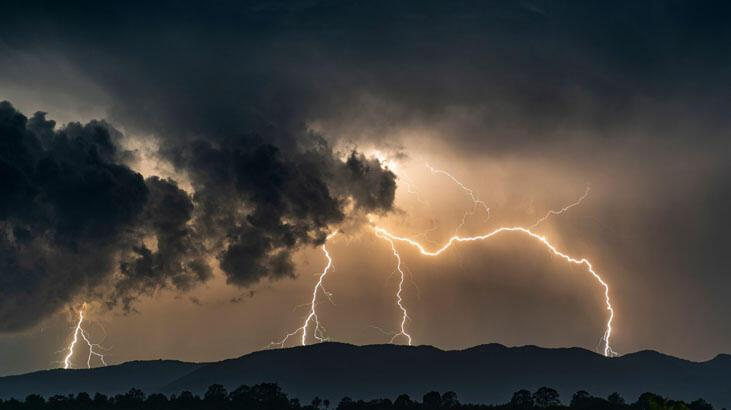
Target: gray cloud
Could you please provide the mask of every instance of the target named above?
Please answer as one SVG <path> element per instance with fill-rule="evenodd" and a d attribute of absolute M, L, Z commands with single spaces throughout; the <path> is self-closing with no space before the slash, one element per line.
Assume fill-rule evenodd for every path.
<path fill-rule="evenodd" d="M 351 200 L 358 212 L 384 212 L 392 208 L 395 176 L 359 153 L 342 155 L 332 150 L 338 142 L 399 145 L 394 136 L 405 130 L 411 147 L 435 140 L 468 161 L 517 159 L 518 166 L 545 166 L 582 186 L 588 180 L 595 189 L 585 211 L 612 229 L 563 228 L 566 238 L 590 238 L 607 247 L 599 252 L 605 265 L 617 261 L 617 292 L 627 309 L 654 318 L 643 304 L 658 282 L 677 300 L 686 295 L 691 282 L 702 295 L 713 295 L 713 320 L 720 322 L 727 307 L 723 287 L 727 270 L 730 149 L 726 108 L 730 104 L 731 12 L 728 5 L 709 2 L 593 2 L 551 1 L 509 2 L 269 1 L 251 3 L 125 5 L 87 4 L 83 7 L 27 2 L 8 7 L 0 31 L 0 75 L 28 84 L 51 84 L 58 76 L 56 65 L 35 63 L 57 59 L 73 69 L 73 82 L 53 85 L 74 97 L 103 105 L 111 121 L 134 135 L 153 135 L 160 140 L 160 155 L 189 177 L 194 190 L 189 197 L 166 179 L 143 179 L 125 168 L 112 131 L 107 138 L 94 133 L 103 123 L 68 126 L 65 135 L 85 134 L 76 145 L 94 148 L 111 180 L 109 193 L 101 189 L 101 205 L 122 198 L 121 207 L 86 216 L 87 201 L 60 202 L 62 193 L 40 187 L 27 167 L 3 164 L 5 197 L 0 198 L 0 219 L 4 221 L 6 264 L 40 284 L 47 276 L 42 269 L 21 264 L 22 255 L 55 255 L 78 235 L 101 235 L 100 250 L 82 262 L 106 272 L 117 269 L 104 255 L 115 253 L 124 241 L 119 297 L 146 294 L 162 281 L 184 289 L 210 276 L 203 254 L 218 258 L 229 282 L 248 287 L 265 278 L 292 277 L 291 250 L 318 243 L 345 218 L 345 204 Z M 18 161 L 42 151 L 56 136 L 41 117 L 32 117 L 27 126 L 38 140 L 7 155 Z M 46 218 L 48 208 L 65 217 L 41 240 L 28 221 Z M 129 226 L 156 237 L 155 245 L 121 235 Z M 59 304 L 83 287 L 67 291 L 43 290 Z M 714 340 L 727 340 L 731 333 L 722 329 Z M 35 54 L 46 59 L 15 58 Z M 48 177 L 62 178 L 49 168 Z"/>
<path fill-rule="evenodd" d="M 290 253 L 303 245 L 321 245 L 332 226 L 345 220 L 344 206 L 352 199 L 355 211 L 386 212 L 393 206 L 396 177 L 377 162 L 354 152 L 343 161 L 321 139 L 312 149 L 283 151 L 253 135 L 216 140 L 196 140 L 175 146 L 174 165 L 191 173 L 196 194 L 191 198 L 172 180 L 153 177 L 146 179 L 118 162 L 124 155 L 114 143 L 123 136 L 105 122 L 73 123 L 59 129 L 40 112 L 29 120 L 4 101 L 0 105 L 0 168 L 3 179 L 0 221 L 2 229 L 3 301 L 0 311 L 4 330 L 16 330 L 31 326 L 79 296 L 103 297 L 111 308 L 119 304 L 129 311 L 138 297 L 167 287 L 184 291 L 212 277 L 207 254 L 216 251 L 229 282 L 239 286 L 250 286 L 265 278 L 276 279 L 295 276 Z M 27 297 L 35 300 L 36 309 L 20 309 Z"/>
<path fill-rule="evenodd" d="M 358 137 L 381 141 L 394 130 L 424 127 L 448 136 L 462 153 L 511 152 L 567 142 L 567 135 L 590 133 L 618 139 L 641 130 L 657 138 L 684 139 L 690 130 L 707 130 L 706 142 L 719 144 L 720 140 L 709 136 L 725 124 L 724 106 L 729 102 L 725 69 L 730 62 L 731 30 L 726 22 L 731 12 L 727 6 L 697 2 L 584 4 L 573 2 L 427 2 L 411 3 L 373 2 L 367 8 L 358 2 L 278 2 L 154 5 L 139 12 L 131 5 L 93 5 L 83 8 L 19 5 L 7 12 L 16 17 L 1 29 L 5 59 L 27 52 L 62 56 L 63 66 L 71 65 L 108 96 L 110 116 L 129 127 L 175 140 L 218 137 L 243 132 L 255 133 L 281 149 L 302 135 L 305 122 L 317 121 L 325 124 L 329 138 Z M 29 19 L 35 24 L 32 35 L 21 29 Z M 33 76 L 53 77 L 34 66 Z"/>
<path fill-rule="evenodd" d="M 18 330 L 35 324 L 46 315 L 54 312 L 80 295 L 89 294 L 110 278 L 120 252 L 134 245 L 146 235 L 163 235 L 162 226 L 144 226 L 143 215 L 151 213 L 159 218 L 160 209 L 150 208 L 150 190 L 142 176 L 117 162 L 118 152 L 114 142 L 119 133 L 103 122 L 91 122 L 85 125 L 73 123 L 59 129 L 40 112 L 28 119 L 6 102 L 0 102 L 0 164 L 3 196 L 0 202 L 0 258 L 2 265 L 2 304 L 0 308 L 1 330 Z M 108 303 L 114 304 L 121 298 L 127 298 L 148 287 L 166 286 L 167 282 L 159 271 L 148 274 L 148 283 L 137 286 L 135 292 L 118 287 Z M 29 308 L 28 300 L 34 301 Z"/>

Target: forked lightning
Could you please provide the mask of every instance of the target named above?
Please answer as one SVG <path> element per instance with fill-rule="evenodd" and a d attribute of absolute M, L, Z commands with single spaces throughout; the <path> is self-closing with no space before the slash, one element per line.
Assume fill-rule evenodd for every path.
<path fill-rule="evenodd" d="M 483 209 L 489 220 L 490 214 L 490 209 L 484 201 L 480 200 L 475 192 L 469 188 L 448 172 L 434 168 L 427 164 L 432 174 L 444 174 L 468 194 L 473 204 L 472 209 L 465 212 L 461 222 L 455 230 L 455 234 L 442 246 L 434 250 L 428 250 L 426 246 L 412 238 L 395 235 L 384 228 L 379 226 L 373 226 L 376 236 L 388 242 L 396 261 L 395 269 L 399 274 L 399 282 L 395 296 L 396 304 L 401 313 L 399 331 L 394 333 L 391 339 L 392 344 L 400 337 L 404 338 L 409 346 L 414 338 L 407 332 L 406 325 L 409 317 L 403 298 L 405 275 L 402 265 L 402 259 L 395 242 L 405 243 L 417 249 L 421 255 L 432 257 L 440 255 L 455 243 L 481 241 L 495 237 L 501 234 L 510 232 L 522 234 L 540 243 L 553 254 L 572 264 L 583 266 L 586 270 L 603 287 L 604 299 L 608 315 L 602 340 L 602 348 L 604 356 L 612 356 L 617 354 L 611 347 L 612 326 L 614 317 L 614 310 L 611 303 L 609 286 L 595 270 L 590 261 L 585 258 L 576 258 L 558 250 L 547 238 L 533 231 L 537 227 L 551 216 L 561 215 L 570 209 L 581 204 L 588 195 L 591 188 L 586 189 L 583 195 L 574 202 L 557 210 L 551 210 L 529 227 L 513 226 L 497 228 L 485 234 L 476 236 L 460 236 L 457 231 L 465 225 L 468 216 L 472 216 L 478 208 Z M 302 333 L 301 342 L 302 346 L 307 343 L 307 336 L 310 323 L 314 322 L 313 338 L 318 341 L 327 340 L 316 312 L 317 296 L 319 289 L 328 297 L 332 296 L 324 287 L 323 282 L 332 265 L 332 259 L 324 243 L 322 248 L 328 262 L 320 274 L 319 279 L 313 290 L 309 313 L 302 326 L 286 335 L 281 341 L 271 343 L 270 346 L 283 347 L 287 341 L 298 333 Z M 335 235 L 331 234 L 328 239 Z"/>
<path fill-rule="evenodd" d="M 83 303 L 81 308 L 78 313 L 78 320 L 74 329 L 72 340 L 66 349 L 67 353 L 63 361 L 64 369 L 68 369 L 72 368 L 72 359 L 75 353 L 74 351 L 80 337 L 86 343 L 88 348 L 87 367 L 91 369 L 91 364 L 93 357 L 98 358 L 101 363 L 105 366 L 107 365 L 103 354 L 99 353 L 96 349 L 102 349 L 100 345 L 91 342 L 83 328 L 84 319 L 84 312 L 87 308 L 87 304 Z"/>
<path fill-rule="evenodd" d="M 402 264 L 401 257 L 397 250 L 393 241 L 389 236 L 381 235 L 377 230 L 376 235 L 385 240 L 390 244 L 393 253 L 396 260 L 396 269 L 400 275 L 399 280 L 398 289 L 396 293 L 396 303 L 401 312 L 400 331 L 393 334 L 390 343 L 393 343 L 398 337 L 403 336 L 406 340 L 408 345 L 412 345 L 412 337 L 406 330 L 406 323 L 409 318 L 408 313 L 404 305 L 402 295 L 405 278 L 405 274 L 402 268 Z"/>
<path fill-rule="evenodd" d="M 455 230 L 454 235 L 440 247 L 431 249 L 412 238 L 397 235 L 380 226 L 373 226 L 375 235 L 388 243 L 396 261 L 395 269 L 399 275 L 399 282 L 395 297 L 396 304 L 401 313 L 401 318 L 398 332 L 393 333 L 391 343 L 395 342 L 401 337 L 411 346 L 413 338 L 406 329 L 409 316 L 403 297 L 405 275 L 402 265 L 402 259 L 395 242 L 403 243 L 413 247 L 423 256 L 434 257 L 440 255 L 456 243 L 480 241 L 490 239 L 504 233 L 519 233 L 540 243 L 552 254 L 572 264 L 583 266 L 586 270 L 603 288 L 604 300 L 608 314 L 602 341 L 602 349 L 605 356 L 616 355 L 610 343 L 614 313 L 610 298 L 610 287 L 596 271 L 590 261 L 585 258 L 576 258 L 558 250 L 546 237 L 537 233 L 533 230 L 550 217 L 562 214 L 572 208 L 581 204 L 591 191 L 588 187 L 578 200 L 558 210 L 551 210 L 529 227 L 509 226 L 496 228 L 484 234 L 475 236 L 461 236 L 457 233 L 465 224 L 468 217 L 474 215 L 478 209 L 483 209 L 488 219 L 490 218 L 490 208 L 469 188 L 448 172 L 427 165 L 431 173 L 445 175 L 466 192 L 472 202 L 472 208 L 464 213 L 461 222 Z M 327 236 L 321 248 L 326 259 L 326 263 L 312 290 L 308 313 L 301 326 L 286 335 L 278 342 L 271 342 L 269 347 L 284 347 L 291 338 L 301 333 L 299 342 L 303 346 L 307 344 L 311 328 L 311 338 L 319 342 L 328 340 L 317 313 L 318 296 L 321 291 L 332 302 L 332 295 L 325 287 L 324 282 L 328 274 L 333 268 L 333 260 L 327 248 L 328 241 L 335 236 L 337 232 Z M 104 355 L 97 350 L 102 347 L 90 341 L 83 327 L 87 306 L 85 302 L 78 312 L 78 320 L 74 329 L 73 337 L 67 348 L 63 364 L 65 369 L 71 368 L 76 346 L 81 338 L 88 347 L 87 367 L 91 367 L 93 358 L 97 358 L 102 364 L 106 365 Z"/>
<path fill-rule="evenodd" d="M 416 248 L 422 255 L 431 257 L 439 255 L 448 249 L 455 243 L 478 241 L 486 240 L 506 232 L 515 232 L 523 234 L 541 243 L 552 253 L 571 263 L 584 266 L 599 284 L 603 287 L 606 307 L 608 314 L 604 335 L 602 336 L 603 352 L 604 356 L 611 356 L 616 354 L 612 349 L 610 345 L 610 340 L 612 332 L 612 324 L 614 317 L 614 310 L 611 304 L 609 286 L 594 269 L 591 263 L 585 258 L 578 259 L 568 255 L 560 251 L 544 237 L 524 227 L 501 227 L 482 235 L 468 237 L 454 236 L 449 239 L 443 246 L 435 250 L 429 250 L 420 243 L 410 238 L 398 236 L 393 234 L 381 227 L 374 227 L 376 235 L 395 241 L 406 243 Z"/>
<path fill-rule="evenodd" d="M 301 332 L 301 345 L 307 345 L 307 340 L 308 328 L 310 327 L 310 323 L 314 322 L 314 328 L 312 332 L 313 338 L 320 342 L 328 340 L 325 334 L 325 329 L 321 324 L 316 311 L 318 290 L 320 290 L 332 301 L 330 292 L 328 292 L 324 286 L 324 279 L 333 266 L 333 261 L 326 246 L 328 241 L 336 235 L 337 231 L 327 236 L 325 243 L 321 247 L 327 261 L 326 265 L 320 274 L 312 292 L 312 297 L 309 306 L 309 312 L 304 321 L 302 326 L 287 334 L 278 342 L 271 342 L 269 347 L 283 347 L 290 338 Z"/>

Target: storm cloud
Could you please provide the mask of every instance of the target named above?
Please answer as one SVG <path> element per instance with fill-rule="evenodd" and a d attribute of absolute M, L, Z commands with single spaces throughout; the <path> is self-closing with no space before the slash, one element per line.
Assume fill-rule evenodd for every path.
<path fill-rule="evenodd" d="M 395 189 L 395 175 L 374 160 L 352 151 L 345 159 L 340 159 L 324 140 L 311 136 L 314 140 L 309 148 L 283 150 L 252 135 L 243 135 L 224 139 L 216 143 L 206 140 L 195 141 L 170 155 L 176 168 L 191 170 L 192 183 L 195 190 L 194 198 L 200 209 L 199 227 L 206 237 L 219 243 L 221 266 L 230 283 L 245 286 L 254 284 L 264 277 L 278 278 L 292 276 L 294 272 L 290 251 L 301 245 L 321 245 L 333 227 L 346 219 L 344 207 L 351 204 L 353 213 L 373 212 L 380 213 L 389 211 L 393 205 Z"/>
<path fill-rule="evenodd" d="M 727 317 L 728 266 L 731 153 L 727 108 L 731 103 L 731 8 L 726 3 L 697 1 L 455 1 L 304 1 L 109 3 L 77 2 L 73 5 L 28 1 L 5 7 L 0 32 L 0 98 L 67 118 L 62 128 L 38 113 L 27 119 L 4 103 L 0 147 L 2 250 L 0 328 L 11 331 L 29 326 L 71 301 L 86 296 L 133 310 L 137 299 L 163 287 L 188 291 L 221 269 L 230 285 L 250 288 L 265 280 L 294 277 L 293 251 L 322 244 L 326 236 L 350 219 L 394 210 L 396 175 L 367 154 L 370 147 L 414 159 L 421 155 L 442 158 L 482 194 L 495 193 L 493 210 L 523 223 L 527 218 L 516 203 L 530 202 L 538 210 L 563 203 L 590 182 L 592 190 L 576 221 L 553 228 L 566 247 L 598 261 L 617 295 L 618 313 L 637 320 L 616 334 L 634 348 L 662 345 L 672 352 L 699 355 L 704 351 L 681 337 L 697 316 L 706 318 L 708 349 L 718 350 L 731 340 Z M 154 142 L 153 159 L 171 164 L 171 175 L 143 178 L 135 166 L 139 153 L 123 148 L 128 140 Z M 30 295 L 49 302 L 24 308 L 21 302 Z M 73 123 L 76 114 L 105 120 Z"/>
<path fill-rule="evenodd" d="M 377 162 L 354 152 L 345 160 L 338 159 L 323 141 L 311 150 L 287 154 L 253 136 L 229 139 L 219 146 L 207 141 L 193 141 L 179 149 L 173 163 L 184 169 L 194 169 L 193 183 L 195 190 L 193 197 L 179 188 L 175 181 L 152 176 L 146 179 L 122 163 L 121 159 L 131 154 L 116 147 L 121 134 L 105 122 L 71 123 L 59 129 L 40 112 L 28 119 L 6 101 L 0 105 L 0 168 L 3 194 L 0 204 L 2 278 L 0 316 L 3 331 L 21 330 L 79 298 L 100 298 L 111 307 L 119 305 L 129 311 L 137 298 L 165 287 L 185 291 L 212 277 L 209 254 L 216 255 L 231 284 L 250 286 L 265 278 L 276 279 L 295 275 L 290 253 L 301 245 L 321 245 L 332 226 L 346 219 L 344 208 L 351 200 L 354 211 L 387 212 L 393 204 L 396 177 Z M 30 309 L 26 307 L 28 299 L 35 301 Z"/>
<path fill-rule="evenodd" d="M 608 4 L 539 1 L 521 2 L 394 2 L 266 1 L 245 3 L 160 3 L 139 8 L 120 5 L 85 3 L 83 8 L 30 2 L 7 10 L 14 17 L 2 29 L 7 77 L 22 77 L 12 66 L 23 61 L 28 50 L 78 70 L 78 75 L 108 94 L 110 116 L 130 127 L 175 139 L 253 131 L 281 148 L 293 140 L 307 123 L 324 123 L 331 139 L 347 137 L 382 141 L 390 131 L 424 126 L 449 135 L 464 153 L 491 151 L 508 152 L 567 140 L 567 135 L 598 130 L 619 136 L 640 128 L 678 138 L 678 127 L 718 128 L 724 121 L 722 106 L 728 103 L 726 70 L 730 62 L 731 30 L 725 22 L 729 7 L 711 2 L 615 2 Z M 671 125 L 664 119 L 683 111 L 683 123 Z M 37 78 L 53 75 L 36 68 Z M 32 21 L 33 34 L 22 30 Z"/>
<path fill-rule="evenodd" d="M 53 312 L 78 293 L 100 284 L 113 269 L 115 252 L 130 239 L 129 230 L 134 227 L 145 208 L 149 191 L 142 177 L 116 161 L 117 152 L 113 140 L 116 132 L 103 122 L 94 122 L 84 125 L 74 123 L 56 131 L 54 121 L 46 120 L 44 114 L 38 113 L 28 120 L 5 101 L 0 106 L 0 168 L 3 193 L 0 208 L 2 260 L 2 308 L 0 312 L 3 330 L 14 330 L 34 324 L 46 314 Z M 38 301 L 28 306 L 27 300 Z"/>

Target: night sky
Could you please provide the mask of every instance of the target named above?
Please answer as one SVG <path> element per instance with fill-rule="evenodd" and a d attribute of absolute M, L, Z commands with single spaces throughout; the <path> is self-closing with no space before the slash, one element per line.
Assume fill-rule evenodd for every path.
<path fill-rule="evenodd" d="M 400 282 L 390 244 L 373 234 L 376 225 L 436 249 L 454 234 L 477 235 L 504 226 L 530 226 L 547 213 L 574 203 L 589 189 L 581 204 L 534 227 L 564 253 L 589 260 L 609 286 L 615 314 L 611 347 L 621 354 L 649 348 L 696 361 L 731 351 L 731 239 L 731 116 L 731 8 L 726 2 L 698 1 L 368 1 L 326 1 L 193 3 L 17 2 L 0 8 L 0 375 L 59 367 L 80 307 L 86 302 L 86 333 L 104 349 L 109 364 L 138 359 L 218 360 L 262 349 L 301 325 L 326 258 L 321 249 L 326 240 L 334 267 L 328 277 L 315 307 L 330 339 L 359 344 L 389 342 L 402 317 L 394 296 Z M 510 345 L 577 346 L 599 351 L 607 315 L 601 286 L 584 270 L 553 256 L 538 242 L 515 232 L 484 241 L 456 245 L 437 258 L 427 258 L 405 243 L 395 243 L 404 265 L 403 302 L 410 314 L 406 326 L 415 343 L 453 349 L 494 342 Z M 454 181 L 429 167 L 449 172 L 490 209 L 489 215 Z M 74 359 L 74 368 L 87 365 L 83 348 Z"/>

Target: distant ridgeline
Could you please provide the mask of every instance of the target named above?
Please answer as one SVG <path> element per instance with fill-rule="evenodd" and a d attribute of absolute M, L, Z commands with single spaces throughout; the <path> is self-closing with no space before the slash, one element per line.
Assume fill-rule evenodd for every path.
<path fill-rule="evenodd" d="M 611 405 L 623 407 L 616 399 L 620 396 L 643 403 L 656 403 L 655 409 L 685 409 L 679 402 L 668 402 L 655 396 L 641 396 L 646 392 L 693 404 L 692 409 L 711 408 L 696 400 L 701 397 L 717 408 L 731 408 L 731 356 L 721 355 L 704 362 L 693 362 L 650 351 L 644 351 L 611 358 L 584 349 L 572 348 L 507 347 L 496 344 L 484 345 L 462 350 L 442 350 L 429 346 L 370 345 L 358 346 L 340 343 L 320 343 L 303 347 L 260 351 L 237 358 L 210 363 L 189 363 L 169 360 L 139 361 L 91 369 L 56 369 L 0 378 L 0 400 L 21 399 L 33 394 L 52 401 L 48 408 L 76 410 L 86 408 L 77 403 L 66 406 L 68 396 L 82 391 L 115 397 L 113 408 L 138 408 L 143 392 L 163 404 L 175 395 L 171 409 L 185 408 L 180 400 L 195 402 L 194 395 L 214 394 L 208 386 L 219 385 L 231 393 L 230 397 L 220 392 L 215 396 L 224 401 L 248 400 L 275 388 L 264 383 L 275 383 L 292 398 L 308 404 L 316 397 L 331 399 L 330 409 L 345 396 L 361 401 L 358 408 L 390 408 L 388 402 L 378 400 L 385 397 L 393 399 L 403 394 L 418 398 L 428 391 L 455 392 L 461 402 L 487 404 L 513 402 L 514 406 L 549 405 L 555 403 L 549 390 L 539 391 L 540 386 L 552 386 L 568 404 L 575 392 L 586 391 L 602 399 L 594 399 L 583 393 L 576 395 L 575 405 L 595 409 Z M 430 408 L 436 401 L 436 395 L 431 394 L 423 408 Z M 243 407 L 230 404 L 239 409 L 262 408 L 275 410 L 281 407 Z M 279 406 L 295 406 L 288 400 L 280 400 Z M 391 404 L 409 404 L 403 398 Z M 44 408 L 36 396 L 31 401 Z M 260 387 L 240 390 L 241 385 Z M 340 408 L 347 409 L 350 404 L 346 400 Z M 442 400 L 452 403 L 448 393 Z M 2 409 L 14 408 L 16 401 Z M 88 396 L 74 396 L 79 401 Z M 271 397 L 284 397 L 270 392 Z"/>
<path fill-rule="evenodd" d="M 291 399 L 276 383 L 264 383 L 252 386 L 241 386 L 230 392 L 221 384 L 211 385 L 202 397 L 187 391 L 169 396 L 159 393 L 148 395 L 138 389 L 132 389 L 125 394 L 119 394 L 111 397 L 98 393 L 92 397 L 87 393 L 66 396 L 56 395 L 47 399 L 39 395 L 29 395 L 22 401 L 14 399 L 0 402 L 0 410 L 186 410 L 328 410 L 333 405 L 329 400 L 316 397 L 308 404 L 303 405 L 298 399 Z M 341 398 L 335 410 L 390 410 L 485 409 L 542 409 L 671 410 L 714 410 L 713 406 L 701 398 L 689 403 L 668 399 L 652 393 L 644 393 L 633 403 L 627 404 L 619 393 L 612 393 L 606 398 L 594 397 L 584 391 L 575 392 L 568 405 L 562 403 L 559 393 L 550 387 L 542 387 L 533 392 L 522 390 L 515 392 L 508 403 L 495 405 L 483 404 L 462 404 L 454 391 L 441 393 L 434 391 L 424 394 L 420 401 L 403 394 L 393 400 L 386 398 L 354 401 L 348 397 Z"/>

